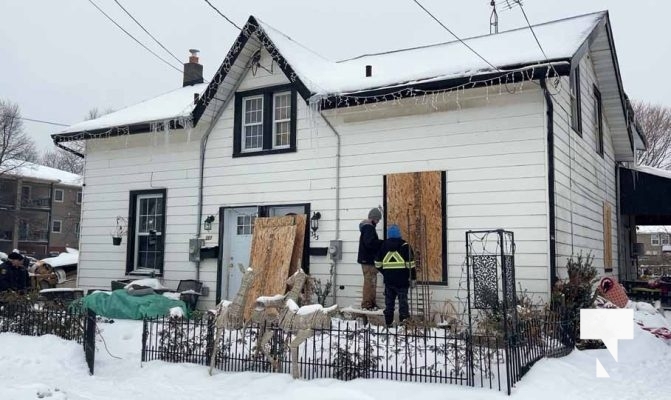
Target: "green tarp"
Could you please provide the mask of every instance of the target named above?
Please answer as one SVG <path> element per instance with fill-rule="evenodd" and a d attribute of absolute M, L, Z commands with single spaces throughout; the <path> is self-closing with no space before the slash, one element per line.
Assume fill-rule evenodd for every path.
<path fill-rule="evenodd" d="M 156 294 L 150 294 L 142 296 L 135 296 L 129 295 L 125 289 L 121 289 L 111 292 L 95 292 L 86 296 L 82 300 L 83 307 L 93 310 L 96 314 L 110 318 L 129 319 L 139 320 L 139 319 L 165 316 L 169 315 L 170 308 L 177 307 L 181 308 L 185 317 L 189 315 L 186 304 L 180 300 L 174 300 L 164 296 Z"/>

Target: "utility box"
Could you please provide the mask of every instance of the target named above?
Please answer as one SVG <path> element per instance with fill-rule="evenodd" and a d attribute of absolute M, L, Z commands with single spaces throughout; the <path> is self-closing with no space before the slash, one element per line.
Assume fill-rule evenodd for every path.
<path fill-rule="evenodd" d="M 342 260 L 342 241 L 340 240 L 331 240 L 329 243 L 328 253 L 331 260 Z"/>
<path fill-rule="evenodd" d="M 197 262 L 201 260 L 200 251 L 201 247 L 203 247 L 204 243 L 204 239 L 190 239 L 189 242 L 189 261 L 192 262 Z"/>

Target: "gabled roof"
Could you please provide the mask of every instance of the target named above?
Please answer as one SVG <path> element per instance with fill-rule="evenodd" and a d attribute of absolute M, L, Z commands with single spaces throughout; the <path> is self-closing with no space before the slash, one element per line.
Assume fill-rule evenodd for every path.
<path fill-rule="evenodd" d="M 386 99 L 393 92 L 414 96 L 414 90 L 437 90 L 499 78 L 528 79 L 541 79 L 552 73 L 568 76 L 573 65 L 589 50 L 594 54 L 595 68 L 600 84 L 606 117 L 610 123 L 618 161 L 633 159 L 632 135 L 607 12 L 598 12 L 534 25 L 534 30 L 548 58 L 544 57 L 528 27 L 463 40 L 485 58 L 487 63 L 457 40 L 426 46 L 365 55 L 341 61 L 329 61 L 267 24 L 250 16 L 227 55 L 190 114 L 193 124 L 212 122 L 231 98 L 250 65 L 254 54 L 264 47 L 306 101 L 320 102 L 322 108 L 349 106 L 349 102 L 342 99 L 376 96 Z M 151 104 L 152 100 L 99 119 L 75 125 L 53 136 L 56 143 L 75 136 L 87 138 L 103 132 L 113 134 L 123 128 L 122 133 L 148 132 L 151 123 L 169 118 L 173 121 L 187 116 L 191 97 L 184 95 L 184 108 L 159 116 L 151 114 L 141 115 Z M 366 65 L 372 66 L 372 77 L 365 77 Z M 547 63 L 552 62 L 552 71 Z"/>
<path fill-rule="evenodd" d="M 42 181 L 50 183 L 56 183 L 69 186 L 82 186 L 82 176 L 73 173 L 45 166 L 24 161 L 11 160 L 7 160 L 5 167 L 7 171 L 2 177 L 17 178 L 23 178 L 33 180 Z"/>
<path fill-rule="evenodd" d="M 289 79 L 294 83 L 304 99 L 338 96 L 377 94 L 409 85 L 425 85 L 438 82 L 496 74 L 524 66 L 537 65 L 541 71 L 547 65 L 547 61 L 538 47 L 528 27 L 516 29 L 495 34 L 464 39 L 466 43 L 489 61 L 490 65 L 457 40 L 426 46 L 365 55 L 336 62 L 325 59 L 264 22 L 251 15 L 194 111 L 194 120 L 199 120 L 212 97 L 226 98 L 227 90 L 235 86 L 235 80 L 226 78 L 231 74 L 242 76 L 236 69 L 244 70 L 252 54 L 262 46 L 269 52 Z M 588 14 L 535 25 L 534 29 L 550 62 L 570 62 L 598 25 L 607 19 L 607 11 Z M 365 65 L 372 65 L 372 77 L 365 77 Z M 225 89 L 221 91 L 220 86 L 225 82 Z"/>

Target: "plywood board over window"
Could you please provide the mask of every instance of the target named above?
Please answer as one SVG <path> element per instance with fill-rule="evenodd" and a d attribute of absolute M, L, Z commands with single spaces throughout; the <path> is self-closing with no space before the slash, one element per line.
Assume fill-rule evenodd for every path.
<path fill-rule="evenodd" d="M 404 238 L 412 247 L 415 253 L 418 276 L 418 280 L 429 283 L 447 284 L 446 234 L 445 217 L 446 219 L 445 172 L 441 171 L 422 172 L 391 174 L 385 176 L 384 187 L 385 196 L 384 203 L 385 219 L 384 217 L 385 228 L 392 224 L 396 224 L 400 227 Z"/>
<path fill-rule="evenodd" d="M 604 270 L 608 272 L 613 270 L 612 249 L 612 221 L 611 219 L 612 211 L 610 203 L 604 201 L 603 206 L 603 233 L 604 237 L 603 241 L 604 257 L 603 256 L 604 264 Z"/>

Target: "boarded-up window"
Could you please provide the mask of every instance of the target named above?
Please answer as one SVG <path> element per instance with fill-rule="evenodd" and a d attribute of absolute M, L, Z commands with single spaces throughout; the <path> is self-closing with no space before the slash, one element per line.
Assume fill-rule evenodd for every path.
<path fill-rule="evenodd" d="M 385 216 L 384 221 L 385 227 L 394 224 L 399 225 L 404 239 L 411 245 L 414 251 L 417 268 L 418 281 L 434 283 L 447 283 L 447 275 L 445 209 L 445 173 L 440 171 L 429 172 L 403 173 L 386 175 L 384 184 L 385 196 L 384 203 Z"/>
<path fill-rule="evenodd" d="M 611 206 L 608 202 L 604 202 L 603 207 L 603 232 L 604 238 L 603 242 L 604 254 L 604 267 L 605 271 L 612 271 L 613 267 L 612 250 L 613 250 L 612 243 L 612 237 Z"/>

